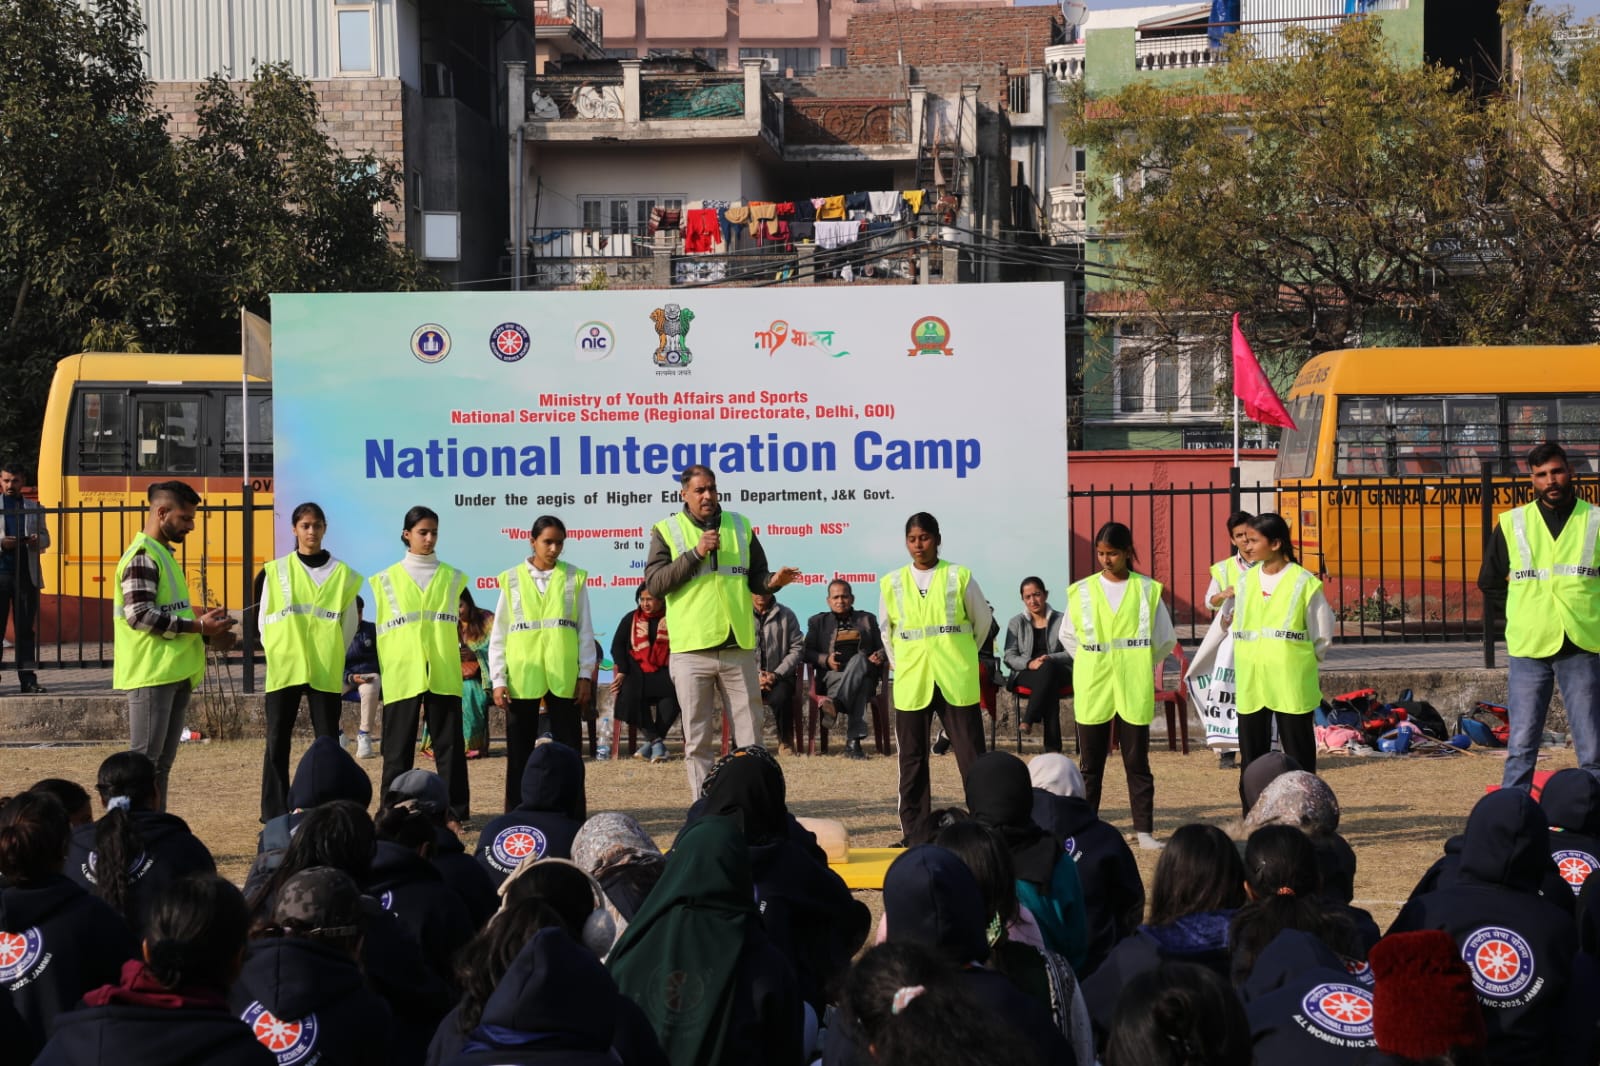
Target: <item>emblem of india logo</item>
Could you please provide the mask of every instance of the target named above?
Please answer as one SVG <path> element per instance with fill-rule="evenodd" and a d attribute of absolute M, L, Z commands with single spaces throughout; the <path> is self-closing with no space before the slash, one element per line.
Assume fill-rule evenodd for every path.
<path fill-rule="evenodd" d="M 658 338 L 658 344 L 653 356 L 655 364 L 662 367 L 685 367 L 692 361 L 692 355 L 686 340 L 696 313 L 673 302 L 651 311 L 650 316 Z"/>

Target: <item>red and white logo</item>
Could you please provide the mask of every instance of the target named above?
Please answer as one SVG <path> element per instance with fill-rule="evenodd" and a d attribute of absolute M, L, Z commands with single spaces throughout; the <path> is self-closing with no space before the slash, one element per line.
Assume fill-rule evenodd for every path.
<path fill-rule="evenodd" d="M 1306 1019 L 1317 1028 L 1344 1039 L 1369 1040 L 1373 1038 L 1373 1001 L 1371 992 L 1360 986 L 1342 983 L 1324 983 L 1314 987 L 1302 1000 L 1302 1010 Z"/>
<path fill-rule="evenodd" d="M 1553 852 L 1553 858 L 1560 876 L 1571 888 L 1575 895 L 1579 893 L 1588 877 L 1600 864 L 1596 857 L 1584 851 L 1573 849 L 1565 849 Z"/>
<path fill-rule="evenodd" d="M 1481 928 L 1469 935 L 1462 944 L 1462 957 L 1471 971 L 1475 987 L 1480 995 L 1492 999 L 1509 999 L 1521 993 L 1533 979 L 1535 962 L 1531 947 L 1524 937 L 1506 928 L 1490 926 Z"/>
<path fill-rule="evenodd" d="M 279 1066 L 291 1066 L 302 1061 L 315 1050 L 318 1027 L 316 1016 L 311 1014 L 297 1021 L 279 1019 L 259 1002 L 252 1002 L 240 1017 L 249 1026 L 258 1042 L 275 1055 Z"/>
<path fill-rule="evenodd" d="M 10 932 L 0 931 L 0 982 L 10 982 L 25 976 L 37 963 L 42 953 L 42 936 L 37 928 L 30 928 L 21 932 Z"/>
<path fill-rule="evenodd" d="M 513 321 L 497 325 L 491 333 L 490 344 L 491 353 L 500 361 L 509 363 L 519 361 L 527 354 L 531 344 L 530 333 L 521 325 Z"/>
<path fill-rule="evenodd" d="M 525 860 L 537 861 L 544 856 L 549 847 L 546 836 L 536 827 L 515 824 L 498 833 L 489 850 L 491 860 L 498 868 L 508 873 L 515 869 Z"/>

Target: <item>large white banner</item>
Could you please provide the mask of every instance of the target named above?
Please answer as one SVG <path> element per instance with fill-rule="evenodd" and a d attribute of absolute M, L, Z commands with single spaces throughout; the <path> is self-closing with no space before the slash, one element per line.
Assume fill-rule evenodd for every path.
<path fill-rule="evenodd" d="M 316 500 L 329 514 L 329 549 L 368 576 L 400 559 L 402 515 L 415 504 L 441 513 L 438 555 L 469 573 L 480 606 L 495 606 L 495 575 L 527 556 L 527 529 L 539 514 L 557 514 L 569 529 L 565 558 L 589 571 L 597 636 L 605 636 L 633 603 L 653 523 L 679 510 L 677 473 L 697 462 L 716 470 L 724 506 L 752 519 L 772 566 L 797 565 L 805 578 L 779 597 L 802 617 L 825 609 L 825 583 L 839 575 L 853 581 L 859 608 L 877 610 L 877 577 L 907 562 L 903 525 L 912 512 L 930 511 L 943 526 L 943 556 L 970 567 L 1003 619 L 1020 608 L 1017 586 L 1030 573 L 1064 588 L 1068 553 L 1063 300 L 1057 284 L 534 293 L 283 295 L 273 297 L 276 546 L 279 554 L 293 549 L 288 517 L 298 502 Z"/>

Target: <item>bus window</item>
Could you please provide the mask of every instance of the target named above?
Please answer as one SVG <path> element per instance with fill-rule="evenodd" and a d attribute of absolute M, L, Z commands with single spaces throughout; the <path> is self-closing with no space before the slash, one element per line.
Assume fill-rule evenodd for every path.
<path fill-rule="evenodd" d="M 254 394 L 250 396 L 250 419 L 248 427 L 250 471 L 252 477 L 271 477 L 273 437 L 271 396 Z M 231 393 L 223 396 L 224 422 L 224 438 L 220 457 L 222 474 L 239 475 L 243 473 L 243 439 L 240 413 L 244 399 L 239 393 Z"/>
<path fill-rule="evenodd" d="M 128 470 L 128 443 L 126 427 L 126 395 L 122 392 L 86 390 L 78 394 L 76 445 L 76 470 L 69 461 L 68 472 L 126 474 Z"/>
<path fill-rule="evenodd" d="M 199 399 L 167 399 L 141 399 L 137 402 L 138 422 L 137 465 L 139 471 L 179 474 L 200 474 L 202 431 Z"/>
<path fill-rule="evenodd" d="M 1456 475 L 1478 476 L 1486 462 L 1497 468 L 1500 458 L 1500 422 L 1498 401 L 1491 398 L 1466 398 L 1446 400 L 1447 418 L 1445 428 L 1449 452 L 1448 473 Z"/>
<path fill-rule="evenodd" d="M 1444 400 L 1437 398 L 1398 397 L 1392 401 L 1391 420 L 1393 428 L 1395 467 L 1392 472 L 1401 476 L 1439 474 L 1445 472 Z"/>
<path fill-rule="evenodd" d="M 1513 462 L 1519 469 L 1527 453 L 1536 445 L 1554 437 L 1558 428 L 1557 401 L 1552 397 L 1537 398 L 1513 397 L 1506 401 L 1507 440 Z"/>
<path fill-rule="evenodd" d="M 1314 469 L 1323 403 L 1322 394 L 1311 394 L 1298 397 L 1290 401 L 1288 409 L 1296 429 L 1285 429 L 1280 443 L 1274 477 L 1281 479 L 1310 477 Z"/>
<path fill-rule="evenodd" d="M 1566 398 L 1559 400 L 1560 432 L 1559 439 L 1568 452 L 1573 469 L 1578 472 L 1593 473 L 1600 469 L 1600 405 L 1600 397 L 1582 396 Z"/>
<path fill-rule="evenodd" d="M 1388 445 L 1389 422 L 1387 401 L 1377 397 L 1344 397 L 1339 400 L 1336 436 L 1336 477 L 1364 477 L 1383 476 L 1389 474 Z"/>

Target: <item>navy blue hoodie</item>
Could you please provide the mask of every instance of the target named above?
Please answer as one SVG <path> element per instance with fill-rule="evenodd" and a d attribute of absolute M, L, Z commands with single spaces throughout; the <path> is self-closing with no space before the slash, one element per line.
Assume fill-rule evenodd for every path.
<path fill-rule="evenodd" d="M 451 987 L 429 964 L 416 939 L 403 927 L 398 918 L 369 896 L 362 898 L 364 934 L 361 962 L 370 987 L 388 1003 L 394 1017 L 393 1062 L 397 1064 L 422 1063 L 429 1039 L 455 997 Z"/>
<path fill-rule="evenodd" d="M 1570 887 L 1575 897 L 1580 893 L 1589 874 L 1600 867 L 1600 780 L 1583 768 L 1569 768 L 1555 773 L 1547 781 L 1539 799 L 1551 830 L 1550 845 L 1558 876 Z"/>
<path fill-rule="evenodd" d="M 229 994 L 229 1006 L 283 1062 L 298 1063 L 315 1055 L 316 1066 L 386 1066 L 391 1060 L 388 1038 L 392 1031 L 392 1015 L 384 999 L 368 989 L 356 961 L 347 954 L 309 937 L 287 937 L 252 940 L 242 971 Z"/>
<path fill-rule="evenodd" d="M 487 871 L 496 888 L 525 859 L 535 861 L 549 857 L 570 858 L 572 842 L 583 823 L 586 807 L 583 764 L 580 754 L 557 742 L 538 745 L 528 759 L 521 781 L 521 802 L 517 807 L 491 820 L 480 834 L 475 857 Z"/>
<path fill-rule="evenodd" d="M 473 856 L 467 854 L 461 839 L 447 826 L 435 825 L 434 850 L 430 860 L 445 881 L 465 903 L 474 930 L 482 929 L 498 909 L 500 903 L 495 883 Z"/>
<path fill-rule="evenodd" d="M 127 913 L 134 936 L 143 937 L 144 911 L 150 902 L 167 884 L 195 873 L 215 873 L 216 868 L 212 855 L 203 843 L 191 833 L 186 823 L 178 816 L 152 810 L 137 809 L 130 812 L 133 825 L 143 844 L 129 863 L 130 880 Z M 94 893 L 95 837 L 99 822 L 80 826 L 73 831 L 64 873 L 88 892 Z"/>
<path fill-rule="evenodd" d="M 61 874 L 55 874 L 24 885 L 14 883 L 0 890 L 0 987 L 27 1027 L 18 1052 L 18 1061 L 27 1062 L 42 1047 L 54 1017 L 73 1008 L 85 991 L 118 981 L 123 962 L 135 957 L 140 947 L 120 915 Z"/>
<path fill-rule="evenodd" d="M 1488 1058 L 1499 1066 L 1563 1062 L 1558 1035 L 1578 944 L 1577 929 L 1571 915 L 1538 893 L 1552 867 L 1546 815 L 1526 791 L 1502 788 L 1478 801 L 1468 819 L 1454 881 L 1407 902 L 1389 932 L 1442 929 L 1453 936 L 1472 975 L 1489 1033 Z"/>
<path fill-rule="evenodd" d="M 420 945 L 431 967 L 447 983 L 454 985 L 456 956 L 474 934 L 474 925 L 465 903 L 445 881 L 435 866 L 416 852 L 392 841 L 379 840 L 368 880 L 364 892 L 397 917 L 402 925 Z"/>
<path fill-rule="evenodd" d="M 1373 1027 L 1373 994 L 1370 988 L 1351 977 L 1341 957 L 1312 935 L 1293 929 L 1281 932 L 1260 954 L 1249 976 L 1239 990 L 1249 1018 L 1256 1060 L 1262 1063 L 1292 1063 L 1296 1066 L 1353 1066 L 1364 1062 L 1376 1045 Z"/>
<path fill-rule="evenodd" d="M 1081 983 L 1087 1008 L 1100 1043 L 1108 1032 L 1117 1001 L 1123 989 L 1135 976 L 1154 969 L 1164 961 L 1180 961 L 1205 966 L 1229 980 L 1231 961 L 1228 933 L 1234 910 L 1219 910 L 1186 915 L 1171 923 L 1158 926 L 1140 925 L 1133 934 L 1116 945 L 1091 977 Z"/>
<path fill-rule="evenodd" d="M 1047 1009 L 1021 991 L 1008 977 L 980 965 L 989 957 L 987 921 L 978 884 L 967 866 L 952 852 L 931 844 L 910 848 L 892 864 L 885 878 L 883 893 L 888 942 L 914 942 L 932 949 L 960 967 L 960 982 L 965 994 L 992 1018 L 1018 1034 L 1034 1048 L 1037 1062 L 1054 1066 L 1073 1066 L 1077 1059 Z M 842 1013 L 828 1031 L 823 1055 L 826 1066 L 871 1063 L 871 1058 L 852 1020 Z"/>
<path fill-rule="evenodd" d="M 252 897 L 279 866 L 296 828 L 307 810 L 337 800 L 353 801 L 365 808 L 371 805 L 373 790 L 371 779 L 351 755 L 342 748 L 334 736 L 317 737 L 307 748 L 296 767 L 287 796 L 289 812 L 269 820 L 258 836 L 258 853 L 246 877 L 243 891 L 248 898 Z"/>
<path fill-rule="evenodd" d="M 1032 791 L 1034 822 L 1062 841 L 1066 853 L 1073 857 L 1083 890 L 1089 940 L 1087 959 L 1078 976 L 1085 980 L 1101 963 L 1115 945 L 1133 932 L 1144 916 L 1145 890 L 1137 863 L 1120 830 L 1099 819 L 1086 800 L 1076 797 L 1059 796 L 1037 787 Z"/>
<path fill-rule="evenodd" d="M 468 1035 L 462 1052 L 447 1061 L 458 1066 L 532 1064 L 540 1066 L 616 1066 L 611 1049 L 616 1028 L 618 991 L 609 974 L 594 955 L 557 928 L 540 929 L 516 957 L 485 1005 L 479 1026 Z"/>

